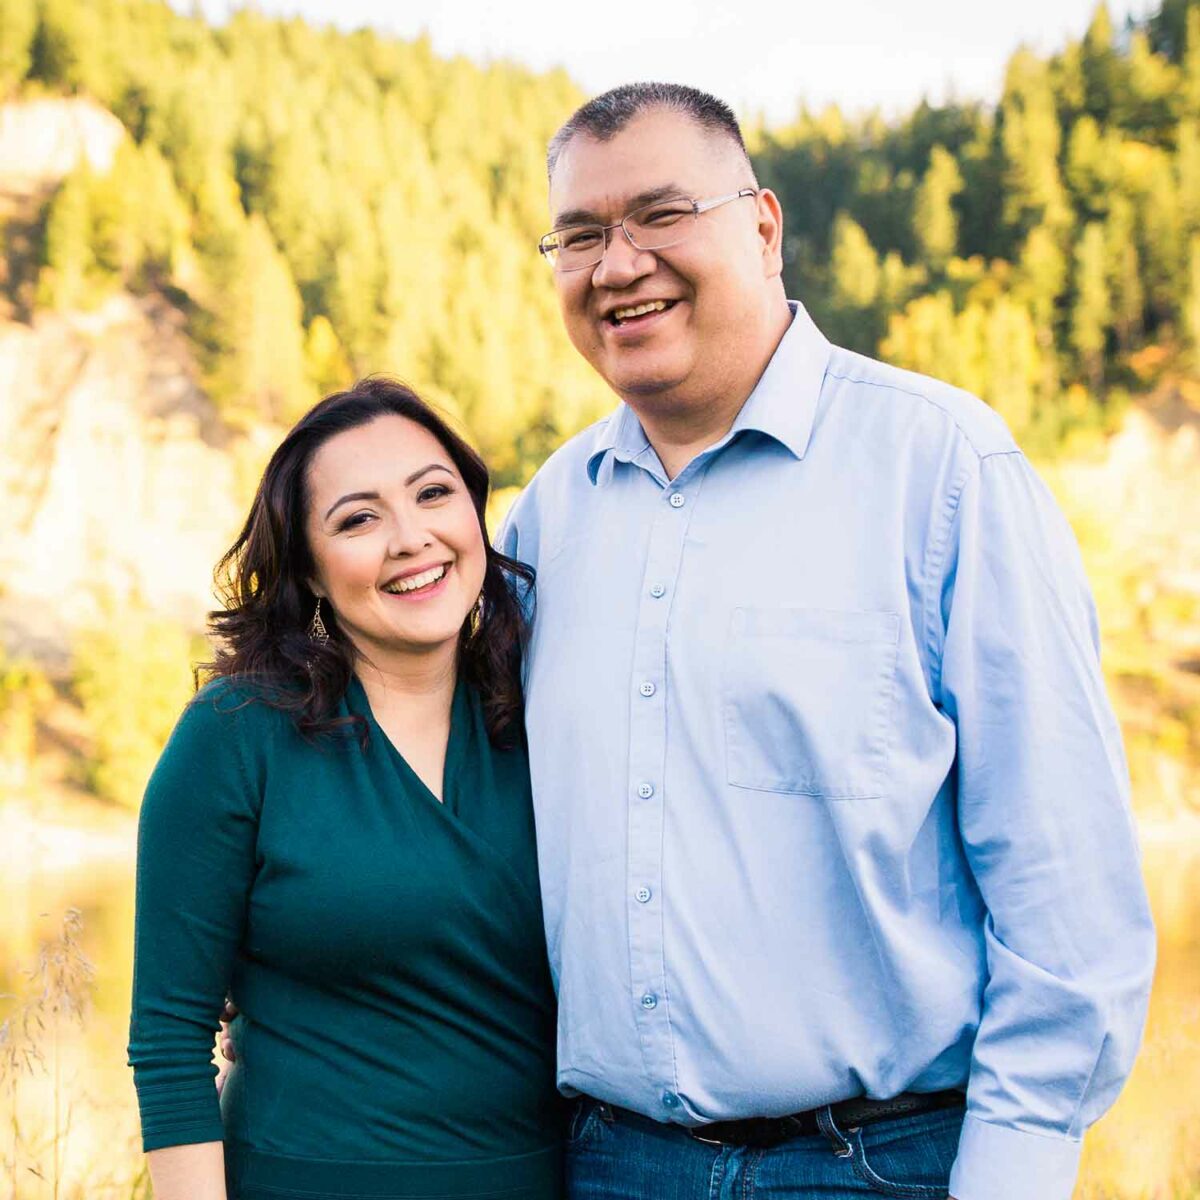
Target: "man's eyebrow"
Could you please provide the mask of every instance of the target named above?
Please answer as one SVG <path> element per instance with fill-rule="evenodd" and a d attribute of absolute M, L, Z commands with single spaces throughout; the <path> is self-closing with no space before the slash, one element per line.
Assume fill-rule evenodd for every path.
<path fill-rule="evenodd" d="M 347 503 L 363 500 L 380 500 L 380 493 L 373 491 L 364 491 L 346 494 L 337 500 L 326 513 L 324 519 L 328 520 L 336 509 Z M 441 463 L 431 463 L 419 469 L 407 477 L 404 481 L 404 486 L 410 486 L 431 471 L 440 470 L 452 475 L 451 468 Z"/>
<path fill-rule="evenodd" d="M 667 198 L 678 198 L 688 194 L 685 189 L 674 183 L 670 183 L 646 190 L 630 198 L 625 213 Z M 571 209 L 560 212 L 555 219 L 555 229 L 577 224 L 605 224 L 601 216 L 593 211 L 585 209 Z"/>

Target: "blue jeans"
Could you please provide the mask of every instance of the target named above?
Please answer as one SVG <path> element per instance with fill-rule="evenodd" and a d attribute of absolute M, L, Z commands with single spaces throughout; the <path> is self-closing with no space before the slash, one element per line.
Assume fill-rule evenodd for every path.
<path fill-rule="evenodd" d="M 861 1200 L 865 1197 L 896 1197 L 911 1200 L 944 1200 L 948 1195 L 948 1181 L 966 1109 L 950 1108 L 889 1119 L 857 1128 L 841 1129 L 824 1109 L 817 1116 L 822 1133 L 801 1136 L 769 1149 L 710 1145 L 694 1139 L 678 1126 L 651 1128 L 622 1123 L 607 1106 L 585 1098 L 572 1119 L 568 1136 L 566 1171 L 568 1200 Z"/>

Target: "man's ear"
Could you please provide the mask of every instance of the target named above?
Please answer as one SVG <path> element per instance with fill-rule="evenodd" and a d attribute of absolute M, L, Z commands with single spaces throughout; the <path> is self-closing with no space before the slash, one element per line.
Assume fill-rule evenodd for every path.
<path fill-rule="evenodd" d="M 779 199 L 773 191 L 767 188 L 762 188 L 757 196 L 758 212 L 758 232 L 762 242 L 762 254 L 764 274 L 765 278 L 775 278 L 781 275 L 783 267 L 782 249 L 783 235 L 783 215 Z"/>

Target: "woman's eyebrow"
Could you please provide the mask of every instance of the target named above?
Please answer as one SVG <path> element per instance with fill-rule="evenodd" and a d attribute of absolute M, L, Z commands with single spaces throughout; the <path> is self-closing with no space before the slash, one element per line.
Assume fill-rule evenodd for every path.
<path fill-rule="evenodd" d="M 453 473 L 450 467 L 444 464 L 434 462 L 416 471 L 405 480 L 405 486 L 409 486 L 431 471 L 436 470 L 442 470 L 448 473 Z"/>
<path fill-rule="evenodd" d="M 378 492 L 356 492 L 344 495 L 333 504 L 325 515 L 324 519 L 328 520 L 335 510 L 343 504 L 360 500 L 377 500 L 381 497 Z"/>
<path fill-rule="evenodd" d="M 364 491 L 346 494 L 337 500 L 326 513 L 324 519 L 328 520 L 337 508 L 346 503 L 362 500 L 380 500 L 380 493 L 373 491 Z M 450 474 L 453 473 L 450 467 L 444 464 L 435 462 L 418 469 L 404 480 L 404 486 L 408 487 L 431 471 L 440 470 Z"/>

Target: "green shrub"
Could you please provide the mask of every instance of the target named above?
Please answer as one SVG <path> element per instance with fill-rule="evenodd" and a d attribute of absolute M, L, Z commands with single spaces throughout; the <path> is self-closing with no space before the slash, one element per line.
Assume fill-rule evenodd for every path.
<path fill-rule="evenodd" d="M 35 756 L 38 719 L 46 710 L 53 698 L 53 690 L 45 675 L 35 663 L 26 659 L 8 659 L 0 649 L 0 788 L 20 787 L 27 781 Z"/>
<path fill-rule="evenodd" d="M 99 797 L 136 809 L 155 763 L 184 705 L 192 693 L 191 658 L 194 644 L 180 624 L 126 607 L 115 614 L 104 626 L 83 636 L 74 655 L 73 685 L 87 721 L 91 745 L 85 767 L 85 782 Z"/>

